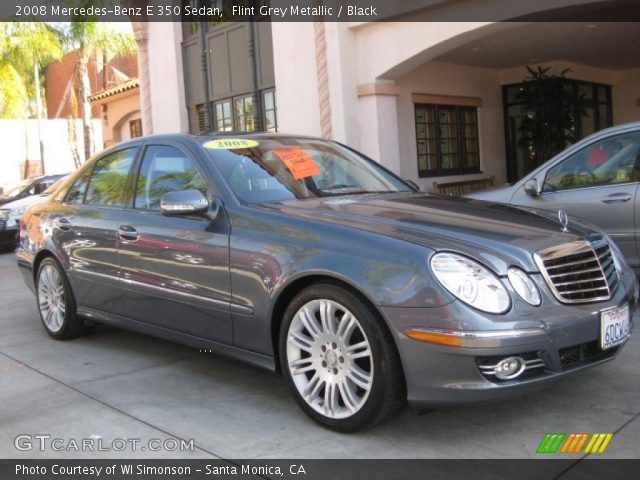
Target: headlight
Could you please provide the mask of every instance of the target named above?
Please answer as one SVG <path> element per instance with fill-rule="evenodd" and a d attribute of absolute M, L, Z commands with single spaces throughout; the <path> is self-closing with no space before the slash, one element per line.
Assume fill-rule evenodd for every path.
<path fill-rule="evenodd" d="M 510 306 L 510 301 L 508 293 L 499 278 L 482 265 L 463 256 L 451 253 L 436 253 L 431 259 L 431 268 L 436 277 L 447 290 L 459 299 L 473 307 L 486 312 L 497 314 L 506 312 Z"/>
<path fill-rule="evenodd" d="M 513 288 L 520 297 L 528 303 L 534 306 L 539 306 L 541 302 L 540 292 L 535 284 L 523 270 L 512 266 L 508 271 L 508 278 Z"/>
<path fill-rule="evenodd" d="M 17 226 L 18 223 L 20 218 L 25 211 L 27 207 L 23 205 L 23 207 L 16 208 L 11 210 L 8 217 L 6 221 L 6 226 L 8 227 L 12 227 Z"/>

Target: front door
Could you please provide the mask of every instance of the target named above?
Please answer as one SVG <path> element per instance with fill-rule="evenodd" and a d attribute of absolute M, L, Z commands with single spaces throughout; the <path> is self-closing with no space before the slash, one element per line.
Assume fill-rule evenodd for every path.
<path fill-rule="evenodd" d="M 521 187 L 515 194 L 512 203 L 542 209 L 556 211 L 561 208 L 570 216 L 584 218 L 607 232 L 620 248 L 628 263 L 635 268 L 640 267 L 635 232 L 637 226 L 634 213 L 640 177 L 640 131 L 607 137 L 591 144 L 557 162 L 538 175 L 539 180 L 543 181 L 541 194 L 537 196 L 528 196 Z"/>
<path fill-rule="evenodd" d="M 175 145 L 148 145 L 145 150 L 139 168 L 132 205 L 124 214 L 118 226 L 118 243 L 122 282 L 127 290 L 126 303 L 127 315 L 136 320 L 152 324 L 156 326 L 226 343 L 232 343 L 230 304 L 229 239 L 229 223 L 223 208 L 214 220 L 203 214 L 187 216 L 165 216 L 159 212 L 162 195 L 172 191 L 199 189 L 210 198 L 206 181 L 193 158 Z"/>

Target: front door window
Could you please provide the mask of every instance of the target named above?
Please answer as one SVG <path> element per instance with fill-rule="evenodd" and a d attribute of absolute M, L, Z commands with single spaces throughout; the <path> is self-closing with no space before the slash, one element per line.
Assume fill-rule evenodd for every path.
<path fill-rule="evenodd" d="M 571 155 L 547 171 L 543 186 L 543 192 L 550 192 L 578 188 L 636 182 L 640 180 L 640 133 L 633 133 L 610 137 L 592 144 Z"/>

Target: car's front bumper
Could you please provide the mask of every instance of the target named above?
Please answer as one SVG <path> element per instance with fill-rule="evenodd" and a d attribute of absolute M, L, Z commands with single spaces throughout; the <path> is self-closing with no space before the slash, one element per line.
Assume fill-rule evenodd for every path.
<path fill-rule="evenodd" d="M 458 301 L 437 308 L 414 308 L 380 307 L 396 339 L 406 378 L 408 403 L 414 408 L 421 409 L 460 404 L 496 401 L 542 389 L 565 375 L 613 359 L 625 345 L 602 351 L 599 346 L 601 312 L 608 309 L 628 305 L 631 325 L 631 329 L 640 316 L 638 304 L 638 282 L 636 276 L 628 269 L 609 302 L 567 305 L 560 304 L 549 294 L 544 293 L 541 307 L 530 307 L 519 299 L 506 315 L 483 314 Z M 423 328 L 447 331 L 480 332 L 499 332 L 505 334 L 477 342 L 472 346 L 449 346 L 423 342 L 408 337 L 404 331 L 412 328 Z M 500 359 L 514 355 L 522 356 L 526 359 L 542 360 L 542 367 L 528 370 L 516 379 L 502 381 L 481 372 L 479 365 L 489 365 Z M 536 331 L 540 334 L 521 336 L 508 334 L 517 330 Z M 542 279 L 536 278 L 543 292 L 547 292 Z"/>
<path fill-rule="evenodd" d="M 0 248 L 4 249 L 14 247 L 12 248 L 16 248 L 19 242 L 18 229 L 16 228 L 12 228 L 8 229 L 0 229 Z"/>

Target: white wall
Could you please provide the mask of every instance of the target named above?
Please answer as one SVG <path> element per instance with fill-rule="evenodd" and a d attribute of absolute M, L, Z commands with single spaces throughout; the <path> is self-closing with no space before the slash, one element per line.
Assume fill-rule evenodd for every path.
<path fill-rule="evenodd" d="M 40 161 L 37 120 L 10 120 L 0 119 L 0 145 L 2 145 L 2 154 L 0 158 L 0 186 L 5 186 L 16 182 L 22 179 L 21 164 L 24 160 Z M 45 173 L 50 174 L 68 173 L 76 170 L 69 141 L 68 124 L 67 120 L 61 119 L 41 120 L 41 137 L 44 145 Z M 82 158 L 84 150 L 83 143 L 82 120 L 74 120 L 78 145 L 78 150 Z M 100 120 L 96 119 L 93 123 L 96 142 L 100 149 L 103 143 L 102 138 L 102 129 Z"/>
<path fill-rule="evenodd" d="M 613 88 L 613 119 L 615 124 L 640 121 L 640 68 L 636 68 L 623 71 L 619 73 L 618 81 Z"/>
<path fill-rule="evenodd" d="M 559 75 L 563 70 L 570 69 L 565 73 L 565 77 L 579 80 L 583 80 L 612 85 L 618 81 L 619 74 L 615 71 L 560 60 L 543 62 L 541 66 L 550 67 L 548 74 L 552 74 Z M 512 68 L 499 70 L 499 79 L 502 84 L 508 84 L 519 83 L 529 76 L 524 65 Z"/>
<path fill-rule="evenodd" d="M 176 22 L 148 22 L 148 52 L 153 130 L 153 134 L 184 132 L 188 132 L 188 118 L 186 106 L 181 43 L 182 39 L 181 23 Z"/>
<path fill-rule="evenodd" d="M 316 70 L 314 31 L 314 22 L 272 22 L 272 31 L 278 124 L 278 130 L 287 133 L 309 135 L 320 135 L 319 105 Z"/>

